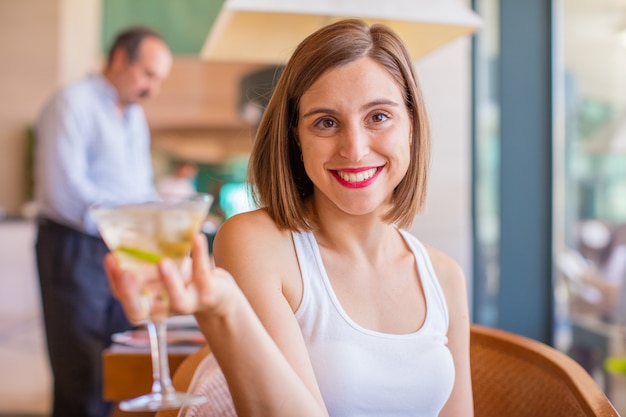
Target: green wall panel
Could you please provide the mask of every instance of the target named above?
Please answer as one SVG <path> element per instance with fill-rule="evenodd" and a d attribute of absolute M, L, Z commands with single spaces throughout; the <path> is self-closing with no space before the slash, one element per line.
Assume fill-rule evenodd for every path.
<path fill-rule="evenodd" d="M 102 47 L 103 54 L 107 52 L 117 32 L 129 26 L 138 24 L 151 26 L 161 32 L 174 54 L 189 55 L 195 55 L 199 53 L 206 37 L 224 0 L 103 0 Z"/>

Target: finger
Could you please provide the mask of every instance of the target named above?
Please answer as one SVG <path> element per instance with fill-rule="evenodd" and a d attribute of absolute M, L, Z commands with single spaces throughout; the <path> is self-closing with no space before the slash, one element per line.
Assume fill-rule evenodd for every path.
<path fill-rule="evenodd" d="M 199 234 L 195 236 L 191 254 L 192 260 L 192 281 L 196 286 L 199 294 L 205 294 L 210 291 L 209 278 L 212 269 L 209 255 L 207 237 L 203 234 Z"/>
<path fill-rule="evenodd" d="M 192 250 L 192 281 L 196 289 L 197 293 L 196 297 L 198 305 L 197 310 L 202 310 L 215 313 L 221 311 L 225 311 L 226 305 L 237 287 L 230 273 L 223 269 L 214 267 L 210 259 L 209 255 L 207 238 L 204 234 L 200 234 L 195 238 Z"/>
<path fill-rule="evenodd" d="M 129 321 L 136 323 L 146 319 L 149 311 L 146 307 L 146 303 L 141 301 L 139 283 L 133 274 L 127 271 L 122 270 L 114 255 L 110 253 L 105 256 L 104 264 L 105 270 L 109 281 L 114 298 L 118 299 Z"/>
<path fill-rule="evenodd" d="M 195 294 L 192 298 L 192 292 L 185 285 L 180 272 L 172 260 L 168 259 L 164 259 L 158 266 L 161 279 L 170 299 L 170 308 L 173 312 L 181 314 L 188 314 L 194 311 L 196 305 Z"/>
<path fill-rule="evenodd" d="M 119 268 L 116 257 L 112 253 L 108 253 L 104 259 L 104 267 L 111 290 L 115 298 L 119 298 L 118 293 L 116 276 L 117 277 L 119 273 Z"/>

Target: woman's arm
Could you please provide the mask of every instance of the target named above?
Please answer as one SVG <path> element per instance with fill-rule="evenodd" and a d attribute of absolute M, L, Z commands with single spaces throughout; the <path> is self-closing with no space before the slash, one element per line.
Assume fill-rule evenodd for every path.
<path fill-rule="evenodd" d="M 216 265 L 228 268 L 211 268 L 205 237 L 200 235 L 196 240 L 192 251 L 193 265 L 192 282 L 184 286 L 173 263 L 164 260 L 159 266 L 162 277 L 170 297 L 172 311 L 181 314 L 195 313 L 199 325 L 227 380 L 239 416 L 327 416 L 302 337 L 291 306 L 283 294 L 282 274 L 294 272 L 291 262 L 295 262 L 296 279 L 300 279 L 297 265 L 290 239 L 285 240 L 283 235 L 263 221 L 263 216 L 251 214 L 232 219 L 222 226 L 214 244 Z M 141 318 L 142 313 L 136 284 L 130 274 L 120 271 L 113 256 L 108 256 L 106 264 L 113 290 L 131 320 Z"/>
<path fill-rule="evenodd" d="M 441 412 L 439 417 L 470 417 L 474 416 L 473 407 L 473 399 L 471 379 L 469 340 L 470 334 L 470 324 L 466 286 L 466 282 L 463 271 L 455 261 L 443 253 L 432 248 L 427 249 L 446 298 L 449 314 L 448 347 L 452 354 L 455 366 L 455 383 L 449 399 Z"/>
<path fill-rule="evenodd" d="M 265 415 L 279 416 L 327 415 L 299 326 L 293 312 L 300 302 L 301 292 L 293 297 L 294 287 L 301 287 L 300 273 L 290 232 L 278 230 L 265 211 L 255 211 L 230 218 L 220 229 L 213 246 L 216 265 L 229 271 L 234 277 L 258 319 L 255 326 L 243 326 L 237 321 L 231 322 L 233 340 L 225 341 L 219 327 L 213 332 L 207 327 L 208 333 L 215 336 L 209 342 L 219 361 L 229 368 L 223 369 L 232 389 L 234 400 L 240 415 L 253 415 L 259 409 L 266 411 Z M 238 359 L 253 362 L 242 366 L 232 359 L 233 349 L 239 349 Z M 225 356 L 221 359 L 218 351 L 223 349 Z M 204 320 L 202 313 L 198 318 L 199 322 Z M 291 301 L 287 299 L 286 294 L 292 295 Z M 214 346 L 226 342 L 225 346 Z"/>

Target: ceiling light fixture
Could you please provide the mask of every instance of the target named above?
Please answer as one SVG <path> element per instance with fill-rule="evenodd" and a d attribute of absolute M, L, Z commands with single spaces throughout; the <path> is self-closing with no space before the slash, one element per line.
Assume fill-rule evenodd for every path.
<path fill-rule="evenodd" d="M 479 28 L 481 20 L 477 14 L 457 0 L 248 0 L 226 0 L 221 9 L 200 53 L 201 58 L 212 61 L 275 64 L 285 63 L 297 45 L 308 35 L 324 25 L 349 17 L 361 18 L 369 23 L 383 23 L 395 30 L 405 41 L 413 58 L 417 59 L 454 39 L 470 34 Z"/>

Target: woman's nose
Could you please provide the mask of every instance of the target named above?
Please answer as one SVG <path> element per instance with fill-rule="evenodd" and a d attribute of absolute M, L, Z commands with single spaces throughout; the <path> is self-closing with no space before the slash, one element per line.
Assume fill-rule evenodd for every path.
<path fill-rule="evenodd" d="M 363 128 L 351 126 L 343 130 L 341 134 L 340 147 L 339 153 L 343 157 L 353 162 L 358 162 L 366 155 L 369 153 L 369 137 L 367 133 Z"/>

